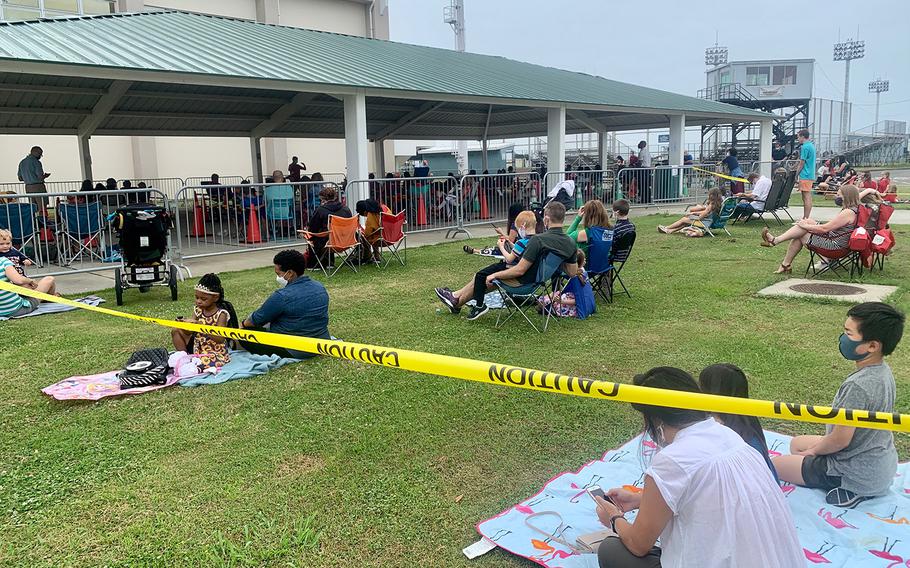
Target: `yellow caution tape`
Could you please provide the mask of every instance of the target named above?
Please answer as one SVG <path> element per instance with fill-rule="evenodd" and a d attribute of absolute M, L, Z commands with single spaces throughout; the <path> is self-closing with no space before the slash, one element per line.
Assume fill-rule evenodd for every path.
<path fill-rule="evenodd" d="M 652 388 L 561 374 L 527 368 L 450 356 L 335 340 L 327 340 L 259 331 L 200 325 L 186 322 L 141 316 L 89 305 L 0 282 L 0 289 L 107 315 L 236 340 L 253 342 L 387 367 L 479 382 L 545 392 L 623 402 L 689 409 L 715 413 L 736 414 L 768 418 L 910 432 L 910 415 L 838 408 L 703 394 Z"/>
<path fill-rule="evenodd" d="M 699 171 L 703 172 L 719 177 L 730 180 L 739 182 L 748 183 L 747 179 L 727 175 L 715 172 L 701 168 L 693 166 L 693 169 Z"/>

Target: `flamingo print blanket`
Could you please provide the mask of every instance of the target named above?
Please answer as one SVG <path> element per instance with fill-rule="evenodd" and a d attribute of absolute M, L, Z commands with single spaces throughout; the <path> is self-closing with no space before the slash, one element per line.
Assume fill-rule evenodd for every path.
<path fill-rule="evenodd" d="M 479 534 L 505 550 L 551 568 L 597 568 L 597 555 L 575 553 L 556 539 L 575 543 L 577 536 L 602 529 L 594 510 L 594 503 L 584 490 L 598 484 L 604 488 L 624 486 L 632 490 L 640 490 L 644 475 L 644 467 L 657 447 L 652 442 L 639 436 L 574 472 L 565 472 L 550 480 L 537 494 L 477 525 Z M 823 564 L 835 567 L 868 568 L 910 567 L 910 464 L 904 463 L 899 466 L 891 491 L 888 495 L 862 503 L 851 511 L 826 505 L 824 492 L 784 484 L 780 486 L 791 507 L 807 566 Z M 766 431 L 766 438 L 771 456 L 788 453 L 790 436 Z M 526 522 L 531 514 L 554 510 L 558 515 L 538 515 L 531 518 L 532 529 Z"/>

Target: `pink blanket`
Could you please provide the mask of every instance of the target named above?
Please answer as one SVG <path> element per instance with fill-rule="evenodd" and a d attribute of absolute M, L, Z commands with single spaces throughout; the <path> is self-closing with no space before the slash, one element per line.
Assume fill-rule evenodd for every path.
<path fill-rule="evenodd" d="M 168 374 L 166 384 L 126 389 L 121 389 L 117 376 L 118 370 L 104 373 L 92 375 L 71 377 L 44 388 L 42 392 L 58 400 L 96 400 L 107 397 L 129 394 L 138 394 L 171 386 L 179 380 L 173 373 Z"/>

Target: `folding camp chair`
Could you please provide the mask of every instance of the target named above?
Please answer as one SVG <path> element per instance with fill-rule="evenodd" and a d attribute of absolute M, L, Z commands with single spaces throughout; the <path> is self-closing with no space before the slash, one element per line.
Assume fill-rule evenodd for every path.
<path fill-rule="evenodd" d="M 324 232 L 314 233 L 304 230 L 297 231 L 306 239 L 309 253 L 314 256 L 319 267 L 326 276 L 334 276 L 345 264 L 356 273 L 357 269 L 352 259 L 358 258 L 361 243 L 360 239 L 361 235 L 359 217 L 342 217 L 334 215 L 329 215 L 328 230 Z M 323 253 L 328 255 L 328 266 L 324 265 L 313 244 L 313 238 L 328 238 Z M 335 268 L 333 258 L 337 254 L 342 260 L 341 264 Z M 330 274 L 329 268 L 333 269 Z"/>
<path fill-rule="evenodd" d="M 795 221 L 789 212 L 789 203 L 793 193 L 796 182 L 797 171 L 788 171 L 781 191 L 778 197 L 778 201 L 771 207 L 769 212 L 777 219 L 780 224 L 784 224 L 778 216 L 776 212 L 781 211 L 787 215 L 791 222 Z"/>
<path fill-rule="evenodd" d="M 40 267 L 41 261 L 41 252 L 39 244 L 39 235 L 36 222 L 37 208 L 33 203 L 2 203 L 0 207 L 0 229 L 7 229 L 12 233 L 12 245 L 30 257 L 25 251 L 26 247 L 31 247 L 34 251 L 35 259 Z"/>
<path fill-rule="evenodd" d="M 600 295 L 607 303 L 612 303 L 612 277 L 613 267 L 610 260 L 613 246 L 613 230 L 598 227 L 587 228 L 588 244 L 588 253 L 586 268 L 591 285 L 595 293 Z"/>
<path fill-rule="evenodd" d="M 879 270 L 884 270 L 884 264 L 885 258 L 889 253 L 894 244 L 894 239 L 893 234 L 888 228 L 888 222 L 893 214 L 895 209 L 893 205 L 885 204 L 880 204 L 879 208 L 874 231 L 870 241 L 873 254 L 872 267 L 878 266 Z M 890 242 L 879 244 L 875 237 L 882 232 L 882 240 L 886 237 Z"/>
<path fill-rule="evenodd" d="M 754 213 L 768 227 L 767 220 L 764 219 L 764 214 L 768 213 L 775 214 L 768 209 L 773 209 L 778 202 L 786 180 L 786 176 L 782 175 L 775 175 L 772 180 L 772 184 L 766 197 L 764 200 L 753 199 L 740 201 L 740 203 L 761 204 L 762 209 Z M 747 216 L 738 216 L 732 220 L 732 225 L 741 220 L 745 224 L 753 218 L 753 213 Z M 777 222 L 781 223 L 779 218 Z"/>
<path fill-rule="evenodd" d="M 60 202 L 57 206 L 57 213 L 59 221 L 57 242 L 61 265 L 68 266 L 78 259 L 83 260 L 86 254 L 89 261 L 96 258 L 99 262 L 103 260 L 101 252 L 104 248 L 101 204 L 97 201 L 84 203 L 72 204 Z"/>
<path fill-rule="evenodd" d="M 406 240 L 407 236 L 402 229 L 406 223 L 406 211 L 402 210 L 398 214 L 380 213 L 380 237 L 376 244 L 380 250 L 387 249 L 389 254 L 382 266 L 383 268 L 387 268 L 394 258 L 398 260 L 402 266 L 406 266 Z M 403 256 L 398 255 L 400 250 Z"/>
<path fill-rule="evenodd" d="M 721 209 L 719 212 L 712 213 L 711 218 L 708 223 L 704 223 L 705 230 L 710 236 L 715 237 L 714 231 L 723 230 L 728 236 L 732 236 L 727 229 L 726 225 L 736 207 L 738 200 L 736 197 L 728 197 L 723 201 Z"/>
<path fill-rule="evenodd" d="M 621 278 L 620 274 L 624 267 L 630 255 L 636 239 L 636 231 L 625 234 L 614 240 L 612 258 L 612 266 L 610 287 L 611 293 L 611 298 L 613 297 L 612 293 L 615 289 L 615 283 L 618 281 L 624 293 L 631 299 L 631 295 Z"/>
<path fill-rule="evenodd" d="M 495 279 L 493 283 L 502 298 L 504 310 L 498 311 L 496 328 L 500 328 L 516 314 L 520 314 L 536 332 L 542 332 L 528 316 L 529 310 L 536 310 L 538 295 L 547 294 L 558 287 L 550 284 L 552 280 L 558 280 L 557 273 L 565 260 L 551 251 L 545 255 L 537 267 L 537 273 L 534 283 L 512 286 Z M 544 322 L 543 331 L 546 331 L 550 318 L 550 312 L 548 312 Z M 503 319 L 503 311 L 507 314 Z"/>
<path fill-rule="evenodd" d="M 817 277 L 830 271 L 836 275 L 840 276 L 839 269 L 849 270 L 851 279 L 857 273 L 862 276 L 863 266 L 861 260 L 861 251 L 855 248 L 849 243 L 840 249 L 834 250 L 824 249 L 811 245 L 811 237 L 806 246 L 810 253 L 809 265 L 806 270 L 806 276 Z M 864 205 L 860 205 L 855 223 L 855 227 L 865 227 L 869 220 L 872 211 Z M 816 268 L 817 260 L 821 261 L 821 268 Z"/>
<path fill-rule="evenodd" d="M 278 232 L 277 228 L 279 224 L 285 225 L 289 228 L 281 232 L 281 236 L 285 238 L 290 238 L 294 233 L 294 190 L 292 186 L 288 185 L 279 185 L 277 186 L 266 186 L 264 191 L 266 219 L 268 223 L 269 233 L 272 240 L 278 240 Z"/>

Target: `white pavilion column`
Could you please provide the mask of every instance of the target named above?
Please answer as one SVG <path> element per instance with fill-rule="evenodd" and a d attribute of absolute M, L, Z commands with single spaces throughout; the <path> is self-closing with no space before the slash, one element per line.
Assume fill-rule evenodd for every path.
<path fill-rule="evenodd" d="M 669 129 L 669 165 L 682 165 L 684 160 L 685 130 L 685 114 L 679 115 L 671 115 Z"/>
<path fill-rule="evenodd" d="M 261 139 L 257 137 L 250 137 L 250 146 L 251 160 L 253 180 L 250 180 L 254 183 L 260 183 L 264 181 L 262 163 L 262 155 L 260 143 Z"/>
<path fill-rule="evenodd" d="M 609 134 L 605 131 L 599 131 L 597 134 L 598 156 L 598 162 L 603 170 L 611 169 L 607 163 L 609 152 Z"/>
<path fill-rule="evenodd" d="M 359 91 L 356 95 L 343 95 L 344 109 L 346 168 L 348 182 L 355 180 L 366 180 L 368 176 L 368 144 L 365 105 L 365 94 Z M 368 186 L 364 184 L 356 184 L 348 189 L 347 202 L 350 207 L 358 201 L 368 197 Z"/>
<path fill-rule="evenodd" d="M 90 146 L 90 136 L 85 135 L 77 137 L 78 142 L 79 160 L 82 179 L 93 180 L 92 161 Z"/>
<path fill-rule="evenodd" d="M 773 135 L 772 120 L 765 120 L 760 122 L 760 151 L 759 155 L 760 165 L 760 174 L 770 178 L 772 174 L 772 155 Z"/>
<path fill-rule="evenodd" d="M 385 167 L 385 139 L 377 139 L 372 143 L 373 147 L 373 172 L 377 178 L 384 178 L 387 171 Z"/>
<path fill-rule="evenodd" d="M 548 109 L 547 148 L 547 168 L 548 172 L 557 172 L 564 171 L 565 167 L 565 140 L 566 118 L 566 106 Z M 549 183 L 554 184 L 562 180 L 562 178 L 556 179 L 552 176 Z M 545 193 L 549 188 L 547 187 L 542 189 Z"/>

